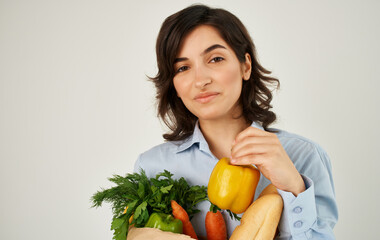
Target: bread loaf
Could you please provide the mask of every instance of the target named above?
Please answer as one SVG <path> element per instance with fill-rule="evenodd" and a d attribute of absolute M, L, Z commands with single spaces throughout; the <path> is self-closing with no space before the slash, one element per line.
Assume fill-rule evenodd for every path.
<path fill-rule="evenodd" d="M 277 192 L 276 188 L 271 184 L 260 194 L 259 198 L 254 201 L 243 214 L 240 225 L 236 227 L 230 239 L 231 240 L 264 240 L 273 239 L 275 235 L 276 231 L 281 215 L 283 207 L 283 201 L 281 197 Z"/>

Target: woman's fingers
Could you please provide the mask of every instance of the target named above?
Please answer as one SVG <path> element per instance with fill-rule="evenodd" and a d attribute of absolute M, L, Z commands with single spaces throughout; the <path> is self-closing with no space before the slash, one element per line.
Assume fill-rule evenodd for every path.
<path fill-rule="evenodd" d="M 252 127 L 248 127 L 248 128 L 238 134 L 234 143 L 231 149 L 231 155 L 232 159 L 236 159 L 237 160 L 242 157 L 247 155 L 264 154 L 268 153 L 275 152 L 276 148 L 281 147 L 281 145 L 276 135 L 272 133 L 269 133 L 257 128 Z"/>
<path fill-rule="evenodd" d="M 235 150 L 232 151 L 231 154 L 232 159 L 238 160 L 243 157 L 249 155 L 257 155 L 269 153 L 273 151 L 275 147 L 275 145 L 268 143 L 260 144 L 262 143 L 257 143 L 253 144 L 249 143 L 250 144 L 245 144 L 241 147 L 239 149 Z"/>
<path fill-rule="evenodd" d="M 231 153 L 232 155 L 238 152 L 242 149 L 247 147 L 247 145 L 252 145 L 250 146 L 257 145 L 262 145 L 266 144 L 271 145 L 275 143 L 277 141 L 271 136 L 259 136 L 261 137 L 255 136 L 248 136 L 243 139 L 235 143 L 231 148 Z"/>
<path fill-rule="evenodd" d="M 241 157 L 237 158 L 233 158 L 231 161 L 231 164 L 238 165 L 251 165 L 253 164 L 257 166 L 257 167 L 267 158 L 266 155 L 267 154 L 251 154 L 249 155 L 245 155 Z"/>
<path fill-rule="evenodd" d="M 296 195 L 304 188 L 304 184 L 302 178 L 289 157 L 286 152 L 276 134 L 264 131 L 260 129 L 252 127 L 249 127 L 237 135 L 231 149 L 231 163 L 237 165 L 247 165 L 254 164 L 265 177 L 271 181 L 273 185 L 282 190 L 291 192 Z"/>

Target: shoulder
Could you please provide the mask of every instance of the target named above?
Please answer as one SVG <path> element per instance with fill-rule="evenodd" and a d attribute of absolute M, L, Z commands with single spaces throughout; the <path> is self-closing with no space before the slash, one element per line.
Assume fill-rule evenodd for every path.
<path fill-rule="evenodd" d="M 180 144 L 179 142 L 175 142 L 169 141 L 170 142 L 165 142 L 157 145 L 147 150 L 140 154 L 141 157 L 159 156 L 163 154 L 165 155 L 166 154 L 175 153 L 177 150 Z"/>
<path fill-rule="evenodd" d="M 168 141 L 170 142 L 165 142 L 157 145 L 141 153 L 135 163 L 134 172 L 138 172 L 141 168 L 147 171 L 151 170 L 153 175 L 153 172 L 160 168 L 164 166 L 170 165 L 176 158 L 176 154 L 178 149 L 182 142 L 180 141 Z M 148 175 L 152 175 L 148 172 L 147 173 Z"/>
<path fill-rule="evenodd" d="M 171 142 L 165 142 L 157 145 L 141 153 L 138 158 L 138 161 L 143 162 L 152 159 L 158 160 L 164 158 L 170 157 L 170 155 L 174 155 L 177 151 L 178 147 L 180 146 L 180 142 L 175 142 L 169 141 Z"/>
<path fill-rule="evenodd" d="M 270 130 L 272 131 L 276 131 L 275 133 L 281 142 L 281 143 L 287 147 L 301 147 L 309 149 L 319 149 L 323 150 L 321 146 L 319 144 L 312 140 L 303 136 L 293 133 L 280 129 L 271 128 Z"/>
<path fill-rule="evenodd" d="M 282 145 L 288 154 L 294 161 L 301 160 L 304 162 L 317 161 L 328 167 L 330 166 L 330 161 L 328 156 L 325 150 L 321 146 L 321 145 L 312 140 L 297 134 L 289 132 L 284 130 L 271 128 L 271 130 L 275 130 L 278 137 Z"/>

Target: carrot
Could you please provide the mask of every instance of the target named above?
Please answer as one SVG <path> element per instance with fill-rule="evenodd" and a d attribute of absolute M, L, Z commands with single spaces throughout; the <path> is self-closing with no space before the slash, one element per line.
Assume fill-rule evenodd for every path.
<path fill-rule="evenodd" d="M 219 210 L 215 213 L 211 211 L 208 211 L 206 215 L 205 224 L 206 226 L 207 240 L 226 240 L 227 238 L 227 230 L 225 222 L 223 216 Z"/>
<path fill-rule="evenodd" d="M 189 219 L 189 217 L 187 213 L 175 200 L 171 200 L 171 206 L 173 210 L 173 216 L 177 219 L 181 220 L 183 225 L 183 234 L 185 234 L 191 237 L 191 238 L 198 239 L 193 227 Z"/>

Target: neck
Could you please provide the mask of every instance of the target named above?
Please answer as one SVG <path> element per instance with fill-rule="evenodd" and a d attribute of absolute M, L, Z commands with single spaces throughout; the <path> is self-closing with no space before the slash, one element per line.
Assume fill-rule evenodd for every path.
<path fill-rule="evenodd" d="M 202 132 L 207 142 L 212 153 L 219 159 L 225 157 L 231 157 L 231 151 L 232 143 L 235 138 L 240 132 L 249 127 L 251 123 L 247 123 L 244 117 L 239 117 L 241 118 L 235 119 L 207 120 L 199 120 L 199 125 Z"/>

